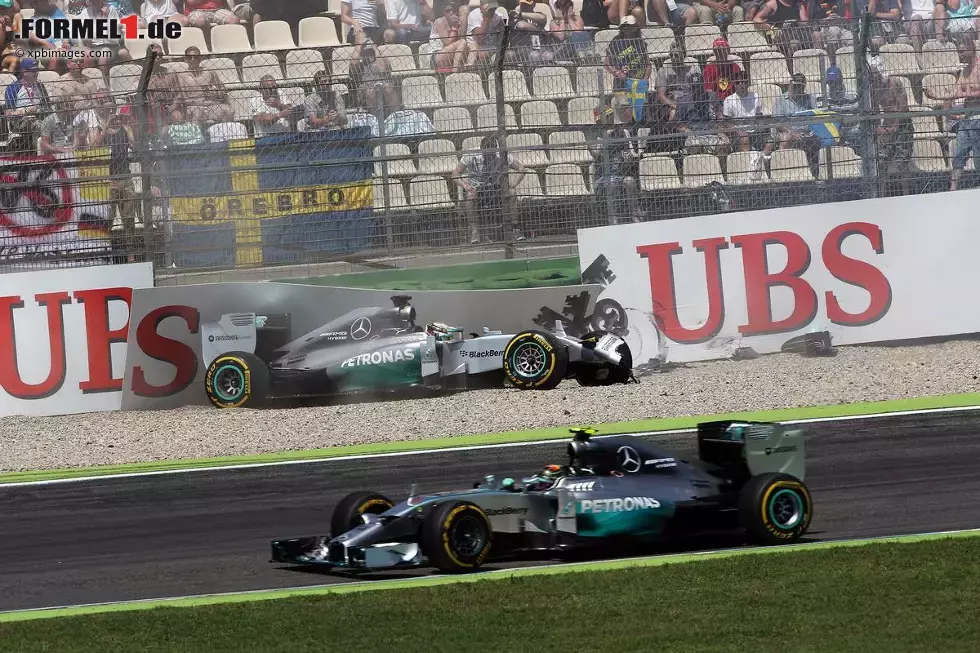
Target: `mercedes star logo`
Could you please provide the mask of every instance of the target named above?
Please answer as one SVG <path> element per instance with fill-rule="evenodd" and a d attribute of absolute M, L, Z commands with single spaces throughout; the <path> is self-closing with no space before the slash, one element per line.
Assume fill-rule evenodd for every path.
<path fill-rule="evenodd" d="M 622 446 L 617 451 L 617 459 L 622 470 L 628 473 L 635 473 L 639 471 L 641 467 L 641 461 L 638 452 L 630 446 Z"/>
<path fill-rule="evenodd" d="M 371 332 L 371 323 L 369 319 L 365 317 L 363 317 L 354 321 L 351 326 L 350 331 L 351 337 L 355 340 L 361 340 L 368 336 Z"/>

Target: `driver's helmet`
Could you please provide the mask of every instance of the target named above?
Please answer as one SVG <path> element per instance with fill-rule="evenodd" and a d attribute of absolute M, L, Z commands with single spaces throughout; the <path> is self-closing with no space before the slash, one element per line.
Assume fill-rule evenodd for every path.
<path fill-rule="evenodd" d="M 449 326 L 443 323 L 434 322 L 426 325 L 426 332 L 427 334 L 435 337 L 437 341 L 448 341 L 456 339 L 456 334 L 460 332 L 459 328 Z"/>
<path fill-rule="evenodd" d="M 535 476 L 525 481 L 525 486 L 528 490 L 537 491 L 545 490 L 551 488 L 559 479 L 568 475 L 568 471 L 566 467 L 560 465 L 552 464 L 547 466 Z"/>

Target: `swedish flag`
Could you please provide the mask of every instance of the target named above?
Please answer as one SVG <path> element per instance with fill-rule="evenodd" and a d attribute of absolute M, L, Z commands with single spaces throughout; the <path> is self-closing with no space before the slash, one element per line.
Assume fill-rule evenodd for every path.
<path fill-rule="evenodd" d="M 644 116 L 644 110 L 649 90 L 649 81 L 646 79 L 626 79 L 626 94 L 632 110 L 634 121 L 642 121 Z"/>
<path fill-rule="evenodd" d="M 825 147 L 835 145 L 839 142 L 840 138 L 841 123 L 838 121 L 829 120 L 822 123 L 813 123 L 809 125 L 811 133 L 820 141 L 820 146 Z M 796 112 L 794 116 L 837 116 L 835 112 L 823 109 L 809 110 Z"/>
<path fill-rule="evenodd" d="M 173 247 L 178 267 L 240 266 L 308 261 L 308 253 L 348 253 L 365 248 L 374 229 L 372 181 L 373 169 L 369 127 L 335 131 L 281 134 L 182 148 L 168 158 L 167 177 L 173 221 Z"/>

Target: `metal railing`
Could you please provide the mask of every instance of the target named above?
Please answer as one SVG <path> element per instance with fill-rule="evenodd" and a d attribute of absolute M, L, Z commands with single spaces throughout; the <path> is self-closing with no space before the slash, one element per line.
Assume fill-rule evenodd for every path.
<path fill-rule="evenodd" d="M 611 29 L 558 38 L 542 27 L 558 21 L 541 3 L 533 16 L 514 14 L 467 42 L 350 45 L 190 57 L 153 51 L 135 62 L 41 78 L 46 95 L 24 112 L 8 105 L 0 155 L 0 271 L 152 259 L 160 276 L 176 277 L 211 271 L 248 271 L 317 266 L 334 262 L 426 257 L 437 263 L 453 253 L 494 252 L 486 256 L 534 256 L 552 244 L 573 243 L 578 228 L 634 221 L 660 220 L 722 212 L 948 190 L 976 184 L 969 149 L 980 142 L 974 99 L 964 99 L 957 76 L 971 56 L 972 31 L 948 29 L 950 38 L 928 38 L 937 21 L 824 20 L 763 29 L 752 23 L 639 27 L 635 35 Z"/>

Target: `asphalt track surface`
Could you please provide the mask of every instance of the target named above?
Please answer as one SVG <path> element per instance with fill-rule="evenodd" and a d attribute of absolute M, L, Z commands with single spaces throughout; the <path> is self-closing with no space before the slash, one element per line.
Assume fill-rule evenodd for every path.
<path fill-rule="evenodd" d="M 270 467 L 90 481 L 68 484 L 0 489 L 0 610 L 20 609 L 348 582 L 344 578 L 268 563 L 270 539 L 327 533 L 332 506 L 343 494 L 356 489 L 376 489 L 399 501 L 406 496 L 412 482 L 418 482 L 422 492 L 467 487 L 487 473 L 523 477 L 551 462 L 564 461 L 564 442 L 548 444 Z M 810 536 L 817 540 L 919 533 L 980 527 L 980 414 L 972 411 L 808 424 L 808 479 L 816 505 Z M 649 438 L 682 453 L 693 452 L 693 433 Z M 396 575 L 427 575 L 435 572 L 426 568 Z M 390 578 L 396 574 L 375 574 L 360 578 Z"/>

